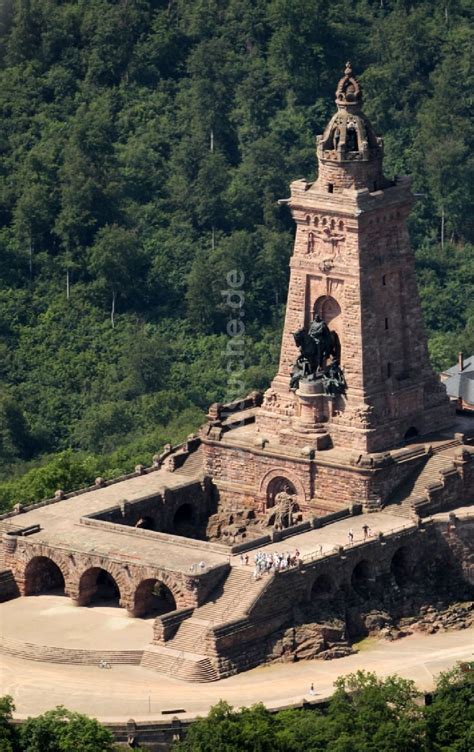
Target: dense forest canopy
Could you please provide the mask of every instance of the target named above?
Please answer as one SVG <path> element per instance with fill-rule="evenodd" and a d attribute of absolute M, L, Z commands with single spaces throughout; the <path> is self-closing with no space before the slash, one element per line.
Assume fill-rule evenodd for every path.
<path fill-rule="evenodd" d="M 179 439 L 197 427 L 209 402 L 234 396 L 226 369 L 226 274 L 234 268 L 243 273 L 245 302 L 245 367 L 239 377 L 240 390 L 266 387 L 276 368 L 293 233 L 291 216 L 276 200 L 288 195 L 288 185 L 294 178 L 316 176 L 315 140 L 334 110 L 334 89 L 347 58 L 352 60 L 364 88 L 366 112 L 386 143 L 386 175 L 412 173 L 418 198 L 409 227 L 417 255 L 420 288 L 433 363 L 439 369 L 455 362 L 457 349 L 474 352 L 474 224 L 470 207 L 473 178 L 471 106 L 474 87 L 470 0 L 2 0 L 0 19 L 0 198 L 0 475 L 0 506 L 81 484 L 98 474 L 111 475 L 145 461 L 166 441 Z"/>

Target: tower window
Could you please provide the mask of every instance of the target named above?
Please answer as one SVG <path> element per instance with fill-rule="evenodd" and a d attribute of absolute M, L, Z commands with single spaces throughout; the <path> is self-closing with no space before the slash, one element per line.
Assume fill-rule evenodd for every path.
<path fill-rule="evenodd" d="M 388 330 L 389 328 L 389 322 L 387 317 L 385 317 L 385 330 Z"/>
<path fill-rule="evenodd" d="M 328 189 L 328 193 L 333 193 L 334 191 L 334 185 L 331 183 L 329 183 L 327 187 Z"/>
<path fill-rule="evenodd" d="M 347 148 L 349 151 L 358 151 L 358 139 L 356 131 L 354 128 L 347 128 L 346 140 Z"/>
<path fill-rule="evenodd" d="M 386 286 L 386 275 L 383 275 L 382 278 L 382 285 L 385 286 Z"/>
<path fill-rule="evenodd" d="M 389 361 L 387 364 L 387 378 L 390 378 L 392 374 L 392 365 Z"/>

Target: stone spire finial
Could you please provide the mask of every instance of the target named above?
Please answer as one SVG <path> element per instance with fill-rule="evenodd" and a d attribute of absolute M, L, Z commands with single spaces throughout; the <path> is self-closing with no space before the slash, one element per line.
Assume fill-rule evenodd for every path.
<path fill-rule="evenodd" d="M 362 93 L 360 85 L 353 73 L 352 65 L 350 61 L 348 61 L 345 66 L 344 75 L 338 83 L 336 94 L 336 102 L 338 106 L 352 106 L 361 104 L 362 100 Z"/>

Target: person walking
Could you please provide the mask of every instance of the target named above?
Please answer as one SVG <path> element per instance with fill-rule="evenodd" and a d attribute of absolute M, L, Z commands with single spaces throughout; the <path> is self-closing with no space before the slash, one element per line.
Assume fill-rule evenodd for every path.
<path fill-rule="evenodd" d="M 362 527 L 364 538 L 365 541 L 368 537 L 369 527 L 366 522 Z"/>
<path fill-rule="evenodd" d="M 353 544 L 354 536 L 352 528 L 351 528 L 348 533 L 349 546 Z"/>

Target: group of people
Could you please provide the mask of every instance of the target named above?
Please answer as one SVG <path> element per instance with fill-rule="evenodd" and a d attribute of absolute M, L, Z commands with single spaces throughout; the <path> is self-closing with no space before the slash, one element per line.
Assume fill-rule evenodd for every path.
<path fill-rule="evenodd" d="M 362 526 L 363 538 L 364 541 L 368 539 L 368 538 L 372 536 L 372 532 L 370 527 L 366 523 Z M 354 533 L 351 527 L 348 532 L 348 541 L 350 545 L 352 545 L 354 541 Z"/>
<path fill-rule="evenodd" d="M 298 549 L 293 552 L 267 552 L 257 551 L 254 556 L 254 571 L 253 575 L 256 580 L 260 578 L 263 574 L 277 571 L 281 571 L 297 566 L 300 560 L 300 553 Z M 246 567 L 249 563 L 249 558 L 248 554 L 241 554 L 240 559 L 242 565 Z"/>
<path fill-rule="evenodd" d="M 199 564 L 192 564 L 189 568 L 189 570 L 192 574 L 197 573 L 203 573 L 207 566 L 204 560 L 200 560 Z"/>

